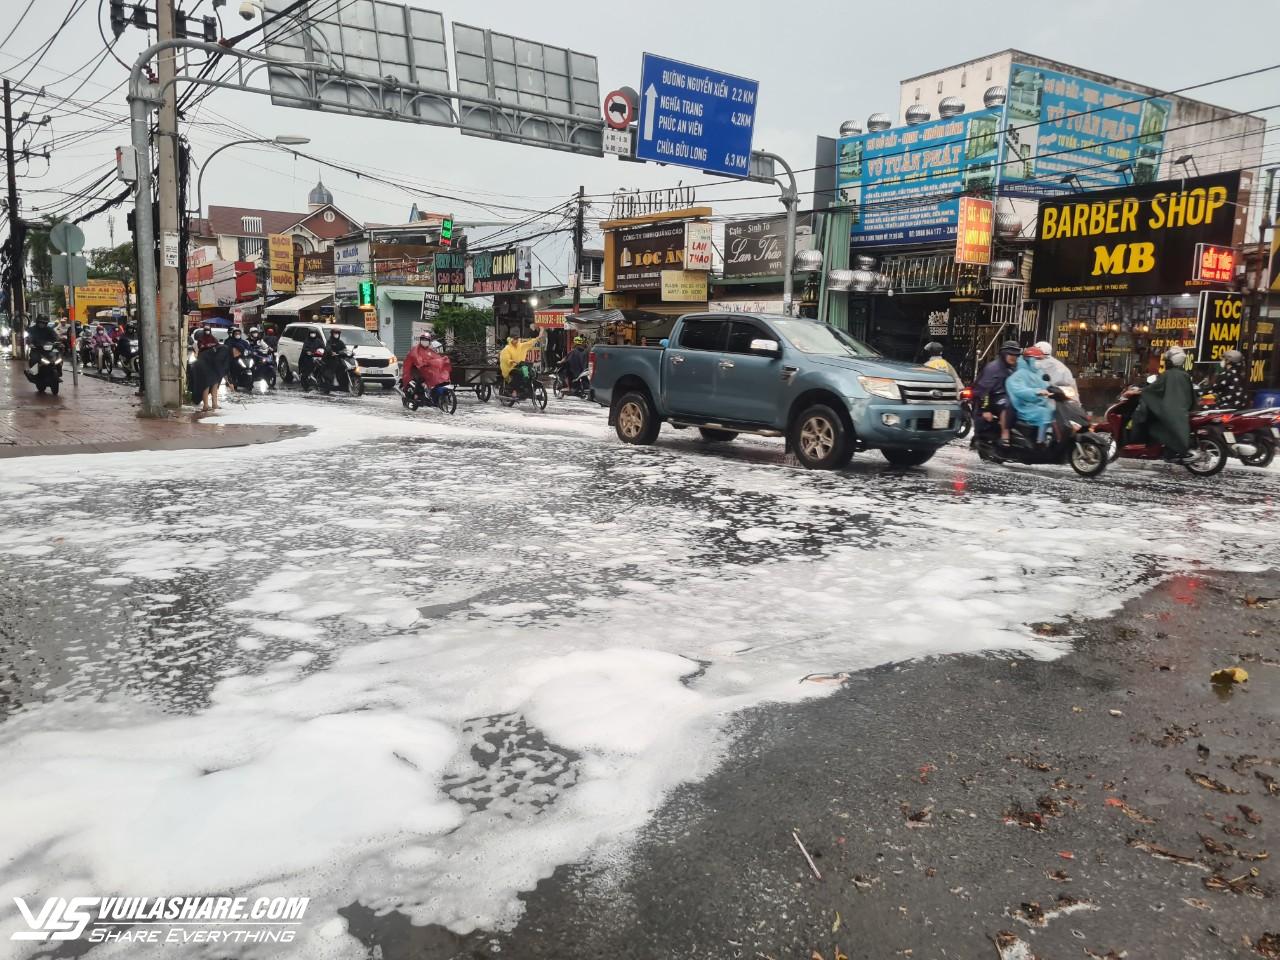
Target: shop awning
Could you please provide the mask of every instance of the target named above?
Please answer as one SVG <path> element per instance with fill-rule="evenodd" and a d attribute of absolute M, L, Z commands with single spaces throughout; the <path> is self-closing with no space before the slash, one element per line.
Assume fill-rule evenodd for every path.
<path fill-rule="evenodd" d="M 600 309 L 579 312 L 578 314 L 567 313 L 564 317 L 565 325 L 571 327 L 590 327 L 614 323 L 625 322 L 625 317 L 620 310 L 612 309 L 606 310 Z"/>
<path fill-rule="evenodd" d="M 296 315 L 301 311 L 311 308 L 331 298 L 329 294 L 308 294 L 293 297 L 276 304 L 267 307 L 264 312 L 268 316 L 281 316 Z"/>
<path fill-rule="evenodd" d="M 431 292 L 428 288 L 424 287 L 415 289 L 406 289 L 391 287 L 390 288 L 384 287 L 380 291 L 386 295 L 390 300 L 421 303 L 425 292 Z"/>

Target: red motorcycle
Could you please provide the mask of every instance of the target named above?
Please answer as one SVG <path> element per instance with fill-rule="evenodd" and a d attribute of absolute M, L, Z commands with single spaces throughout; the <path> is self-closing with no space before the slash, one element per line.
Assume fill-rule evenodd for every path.
<path fill-rule="evenodd" d="M 1269 408 L 1242 411 L 1222 410 L 1211 410 L 1193 417 L 1193 422 L 1202 421 L 1215 424 L 1222 432 L 1223 438 L 1231 453 L 1245 465 L 1264 468 L 1271 464 L 1276 454 L 1276 438 L 1280 438 L 1280 410 Z"/>
<path fill-rule="evenodd" d="M 1125 389 L 1115 403 L 1108 408 L 1102 421 L 1090 427 L 1095 432 L 1109 433 L 1113 441 L 1110 452 L 1110 460 L 1121 458 L 1152 461 L 1166 460 L 1163 444 L 1152 441 L 1134 441 L 1128 435 L 1127 425 L 1138 405 L 1142 392 L 1140 387 L 1134 386 Z M 1192 449 L 1187 460 L 1179 463 L 1193 474 L 1204 477 L 1216 475 L 1224 469 L 1230 453 L 1221 427 L 1206 414 L 1193 413 L 1191 417 Z"/>

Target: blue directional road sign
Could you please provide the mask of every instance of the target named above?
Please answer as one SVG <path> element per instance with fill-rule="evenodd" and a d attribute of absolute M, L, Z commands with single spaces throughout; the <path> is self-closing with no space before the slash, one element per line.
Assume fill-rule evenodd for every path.
<path fill-rule="evenodd" d="M 689 167 L 730 176 L 748 177 L 759 82 L 644 53 L 643 58 L 636 156 L 641 159 Z"/>

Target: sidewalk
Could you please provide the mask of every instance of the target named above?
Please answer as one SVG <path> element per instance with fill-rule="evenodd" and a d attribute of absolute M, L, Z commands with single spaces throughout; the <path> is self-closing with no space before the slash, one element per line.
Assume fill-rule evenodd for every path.
<path fill-rule="evenodd" d="M 246 426 L 202 424 L 192 412 L 165 421 L 138 418 L 140 399 L 134 396 L 135 385 L 111 384 L 81 375 L 78 386 L 73 386 L 70 368 L 66 368 L 59 396 L 39 395 L 24 376 L 22 363 L 7 356 L 0 358 L 0 459 L 26 456 L 150 450 L 202 449 L 239 446 L 276 441 L 308 432 L 300 428 L 284 426 Z"/>

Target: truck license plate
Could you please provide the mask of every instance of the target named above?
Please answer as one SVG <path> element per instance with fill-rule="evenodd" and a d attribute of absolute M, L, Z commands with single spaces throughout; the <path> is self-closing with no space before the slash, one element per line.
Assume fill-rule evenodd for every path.
<path fill-rule="evenodd" d="M 951 418 L 951 412 L 948 410 L 934 410 L 932 423 L 933 429 L 943 429 L 950 426 Z"/>

